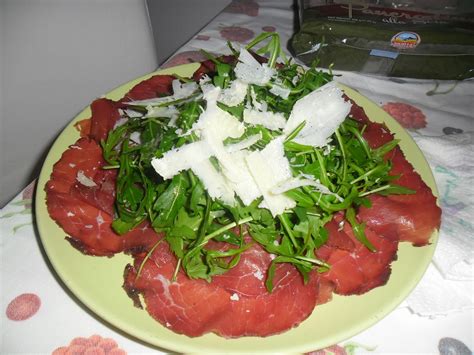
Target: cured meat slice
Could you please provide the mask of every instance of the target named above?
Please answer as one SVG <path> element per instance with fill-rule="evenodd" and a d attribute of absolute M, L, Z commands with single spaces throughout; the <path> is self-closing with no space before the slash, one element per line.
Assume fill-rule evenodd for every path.
<path fill-rule="evenodd" d="M 319 290 L 319 280 L 316 274 L 311 275 L 309 282 L 305 285 L 299 272 L 289 264 L 278 264 L 275 276 L 273 293 L 268 293 L 264 285 L 266 273 L 272 258 L 259 245 L 255 244 L 241 254 L 241 259 L 238 265 L 226 274 L 221 276 L 214 276 L 212 284 L 201 280 L 191 280 L 180 270 L 174 283 L 170 281 L 177 262 L 164 241 L 156 249 L 142 268 L 140 275 L 136 275 L 144 259 L 144 255 L 136 256 L 134 266 L 129 265 L 126 269 L 124 286 L 130 296 L 136 301 L 139 293 L 143 294 L 148 312 L 162 324 L 176 332 L 190 336 L 198 336 L 208 332 L 214 332 L 225 337 L 254 336 L 265 336 L 278 333 L 294 327 L 311 314 L 318 298 Z M 328 287 L 321 294 L 321 304 L 330 298 L 330 291 Z"/>
<path fill-rule="evenodd" d="M 370 121 L 363 108 L 355 103 L 355 102 L 347 97 L 345 98 L 352 103 L 350 114 L 350 117 L 354 119 L 360 123 L 365 126 L 363 136 L 367 141 L 371 148 L 377 148 L 390 141 L 395 137 L 387 128 L 384 124 L 374 122 Z"/>
<path fill-rule="evenodd" d="M 176 78 L 170 75 L 155 75 L 150 78 L 143 81 L 133 87 L 119 102 L 123 103 L 123 102 L 149 99 L 163 96 L 172 95 L 172 83 Z"/>
<path fill-rule="evenodd" d="M 267 294 L 268 292 L 264 283 L 267 276 L 266 272 L 272 260 L 270 254 L 264 251 L 260 244 L 255 244 L 243 253 L 238 264 L 223 274 L 219 275 L 213 277 L 213 283 L 231 292 L 235 292 L 240 296 L 247 296 L 252 297 Z M 206 246 L 208 249 L 221 250 L 228 249 L 229 243 L 218 243 L 212 241 Z M 250 237 L 245 238 L 245 243 L 254 243 Z M 234 231 L 238 234 L 238 228 Z"/>
<path fill-rule="evenodd" d="M 387 281 L 391 272 L 391 262 L 395 260 L 399 241 L 381 237 L 368 228 L 366 228 L 366 233 L 367 237 L 377 250 L 373 253 L 365 246 L 355 238 L 349 223 L 344 223 L 343 232 L 354 242 L 355 248 L 352 252 L 327 245 L 322 246 L 317 252 L 318 257 L 319 257 L 331 265 L 331 269 L 320 276 L 334 285 L 334 292 L 338 294 L 345 295 L 362 294 L 376 287 L 384 285 Z"/>
<path fill-rule="evenodd" d="M 371 208 L 360 207 L 358 217 L 368 225 L 374 231 L 384 236 L 394 239 L 410 242 L 416 246 L 422 246 L 428 244 L 432 233 L 440 227 L 441 213 L 441 209 L 437 206 L 436 199 L 432 193 L 430 188 L 424 183 L 420 176 L 406 160 L 400 150 L 397 147 L 390 155 L 393 166 L 390 174 L 400 176 L 395 182 L 402 186 L 415 190 L 416 194 L 398 195 L 392 195 L 385 197 L 374 195 L 369 197 L 372 204 Z"/>
<path fill-rule="evenodd" d="M 332 295 L 334 291 L 334 283 L 322 277 L 318 277 L 318 295 L 316 301 L 316 306 L 319 305 L 329 302 L 332 298 Z"/>
<path fill-rule="evenodd" d="M 88 178 L 93 177 L 104 163 L 102 156 L 102 151 L 99 145 L 94 141 L 87 138 L 81 138 L 74 144 L 69 147 L 63 154 L 60 160 L 55 163 L 50 179 L 46 185 L 46 192 L 52 191 L 56 192 L 69 193 L 70 189 L 77 181 L 78 174 L 82 175 Z"/>
<path fill-rule="evenodd" d="M 121 250 L 122 241 L 118 236 L 114 236 L 110 227 L 111 221 L 111 216 L 91 205 L 74 197 L 67 193 L 63 193 L 49 192 L 47 202 L 48 211 L 52 219 L 56 221 L 70 237 L 68 239 L 72 245 L 85 254 L 103 256 L 111 256 L 116 252 Z"/>
<path fill-rule="evenodd" d="M 215 66 L 214 62 L 210 60 L 207 60 L 200 63 L 200 67 L 195 71 L 193 75 L 193 78 L 197 83 L 204 75 L 208 74 L 216 72 L 215 71 Z"/>
<path fill-rule="evenodd" d="M 328 231 L 329 235 L 326 244 L 327 246 L 349 251 L 355 250 L 355 244 L 351 238 L 344 232 L 342 227 L 344 222 L 340 221 L 339 223 L 333 218 L 330 222 L 326 223 L 325 227 Z"/>
<path fill-rule="evenodd" d="M 148 224 L 144 224 L 132 231 L 122 236 L 117 235 L 111 228 L 113 217 L 113 208 L 115 193 L 115 172 L 100 170 L 104 163 L 99 145 L 93 140 L 86 138 L 81 138 L 64 152 L 60 160 L 54 165 L 51 177 L 45 187 L 48 211 L 52 219 L 56 221 L 70 237 L 68 239 L 72 245 L 85 254 L 103 256 L 111 256 L 115 253 L 126 251 L 134 251 L 148 248 L 158 240 L 158 236 Z"/>
<path fill-rule="evenodd" d="M 367 141 L 370 147 L 374 149 L 379 147 L 386 143 L 387 143 L 394 139 L 394 136 L 388 129 L 384 124 L 367 121 L 366 126 L 363 136 Z"/>
<path fill-rule="evenodd" d="M 218 330 L 219 334 L 226 337 L 249 336 L 253 335 L 260 336 L 265 336 L 278 333 L 293 327 L 309 316 L 313 310 L 318 298 L 318 280 L 316 273 L 312 275 L 308 284 L 304 284 L 301 274 L 290 264 L 279 264 L 275 270 L 274 287 L 272 293 L 268 293 L 265 284 L 268 269 L 273 258 L 256 242 L 252 247 L 241 254 L 240 262 L 225 274 L 213 277 L 213 284 L 223 287 L 231 294 L 230 316 L 223 318 L 219 324 Z"/>
<path fill-rule="evenodd" d="M 105 256 L 111 256 L 122 251 L 135 252 L 150 248 L 160 238 L 148 224 L 144 224 L 121 236 L 116 234 L 112 229 L 111 225 L 113 218 L 106 212 L 68 193 L 48 192 L 47 199 L 47 205 L 48 211 L 52 219 L 56 221 L 69 236 L 67 239 L 72 245 L 83 253 L 88 255 Z"/>
<path fill-rule="evenodd" d="M 344 95 L 345 100 L 350 102 L 352 106 L 350 111 L 349 116 L 354 119 L 361 123 L 366 123 L 370 122 L 370 121 L 363 108 L 360 106 L 346 95 Z"/>
<path fill-rule="evenodd" d="M 273 293 L 265 292 L 253 297 L 249 297 L 236 292 L 231 294 L 230 310 L 227 317 L 222 318 L 218 326 L 218 332 L 221 336 L 228 337 L 251 336 L 266 336 L 279 333 L 292 328 L 308 317 L 312 312 L 318 299 L 318 278 L 315 273 L 311 274 L 308 284 L 304 285 L 301 275 L 291 264 L 278 264 L 275 274 Z M 236 276 L 235 281 L 240 279 Z"/>
<path fill-rule="evenodd" d="M 98 170 L 94 176 L 92 181 L 93 181 L 95 185 L 89 186 L 84 185 L 80 182 L 76 181 L 71 188 L 70 192 L 73 197 L 76 197 L 105 212 L 112 216 L 114 215 L 115 191 L 115 183 L 117 175 L 117 170 Z"/>
<path fill-rule="evenodd" d="M 392 239 L 411 242 L 414 246 L 422 246 L 428 244 L 432 233 L 440 227 L 441 211 L 432 192 L 405 157 L 399 147 L 396 147 L 384 157 L 392 162 L 392 167 L 390 174 L 397 177 L 394 183 L 414 190 L 416 194 L 391 195 L 387 197 L 376 195 L 368 196 L 372 204 L 372 208 L 360 207 L 358 217 L 363 221 L 375 232 L 381 235 Z M 393 136 L 383 124 L 370 122 L 361 107 L 353 103 L 351 112 L 354 118 L 365 125 L 364 137 L 372 148 L 376 148 L 392 140 Z"/>
<path fill-rule="evenodd" d="M 205 75 L 207 74 L 211 76 L 218 71 L 216 69 L 216 64 L 211 60 L 207 60 L 200 63 L 200 67 L 195 71 L 193 75 L 193 79 L 197 82 Z M 221 63 L 231 64 L 235 63 L 237 59 L 234 55 L 223 55 L 218 58 Z M 264 57 L 259 55 L 252 51 L 250 51 L 251 55 L 260 63 L 264 63 L 268 62 L 268 59 Z M 284 66 L 279 63 L 276 63 L 277 68 Z"/>
<path fill-rule="evenodd" d="M 372 230 L 381 235 L 391 239 L 410 242 L 416 246 L 422 246 L 428 244 L 431 236 L 434 231 L 439 228 L 440 222 L 440 209 L 436 206 L 436 202 L 422 204 L 418 203 L 413 203 L 409 200 L 416 198 L 409 194 L 405 203 L 401 195 L 396 199 L 375 195 L 370 197 L 372 208 L 367 208 L 363 207 L 359 211 L 358 217 L 368 225 Z"/>
<path fill-rule="evenodd" d="M 113 101 L 105 98 L 101 98 L 92 102 L 91 106 L 90 104 L 92 114 L 91 118 L 91 122 L 90 131 L 89 137 L 100 143 L 101 140 L 105 140 L 108 134 L 113 128 L 115 124 L 120 117 L 120 115 L 117 104 Z"/>
<path fill-rule="evenodd" d="M 85 118 L 87 119 L 83 119 L 75 123 L 74 126 L 78 131 L 81 137 L 87 137 L 90 135 L 91 127 L 91 118 Z"/>
<path fill-rule="evenodd" d="M 416 194 L 400 195 L 391 195 L 390 198 L 394 200 L 398 200 L 411 203 L 425 204 L 426 203 L 437 203 L 430 188 L 424 182 L 419 174 L 415 171 L 413 167 L 406 159 L 400 149 L 397 146 L 393 151 L 389 153 L 389 158 L 392 164 L 392 168 L 390 172 L 391 175 L 398 176 L 396 183 L 400 185 L 416 191 Z"/>
<path fill-rule="evenodd" d="M 138 272 L 145 258 L 145 254 L 141 254 L 135 257 L 134 266 L 126 266 L 124 288 L 138 305 L 138 294 L 142 294 L 149 314 L 164 326 L 178 333 L 194 337 L 216 330 L 216 325 L 219 319 L 224 316 L 229 307 L 230 302 L 229 293 L 223 289 L 201 279 L 195 280 L 189 279 L 182 271 L 178 272 L 176 280 L 171 282 L 176 265 L 176 260 L 165 241 L 158 245 L 149 259 L 144 265 L 139 275 Z"/>

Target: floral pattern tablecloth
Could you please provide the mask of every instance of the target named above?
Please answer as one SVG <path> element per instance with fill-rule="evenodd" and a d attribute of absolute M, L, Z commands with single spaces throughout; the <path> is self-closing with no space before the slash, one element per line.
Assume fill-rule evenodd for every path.
<path fill-rule="evenodd" d="M 32 202 L 36 182 L 32 182 L 0 211 L 1 235 L 0 254 L 1 258 L 2 340 L 0 352 L 6 354 L 25 354 L 30 353 L 53 354 L 125 354 L 168 353 L 167 349 L 158 349 L 134 339 L 105 323 L 84 307 L 62 284 L 51 267 L 43 250 L 35 227 Z M 474 123 L 474 81 L 459 83 L 380 78 L 351 73 L 339 73 L 338 80 L 358 90 L 378 104 L 406 128 L 416 141 L 423 143 L 423 139 L 445 139 L 448 143 L 462 137 L 461 152 L 466 148 L 466 156 L 472 155 Z M 413 309 L 404 304 L 373 326 L 352 338 L 325 349 L 314 349 L 314 354 L 411 353 L 471 354 L 473 347 L 473 317 L 472 300 L 454 306 L 441 315 L 429 314 L 420 315 Z M 236 0 L 168 60 L 163 67 L 203 60 L 201 48 L 213 53 L 227 53 L 226 40 L 244 44 L 262 31 L 276 31 L 281 35 L 282 43 L 286 43 L 294 30 L 294 13 L 291 0 L 269 1 Z M 443 211 L 447 210 L 450 221 L 459 221 L 458 233 L 467 233 L 468 254 L 472 257 L 472 240 L 474 232 L 472 221 L 463 217 L 472 210 L 472 165 L 468 162 L 461 164 L 467 169 L 470 182 L 465 192 L 466 182 L 461 180 L 462 176 L 433 159 L 431 163 L 437 177 Z M 472 291 L 472 278 L 462 284 Z M 446 226 L 445 234 L 449 235 L 450 231 Z M 435 156 L 436 152 L 425 152 Z M 448 178 L 442 179 L 444 173 Z"/>

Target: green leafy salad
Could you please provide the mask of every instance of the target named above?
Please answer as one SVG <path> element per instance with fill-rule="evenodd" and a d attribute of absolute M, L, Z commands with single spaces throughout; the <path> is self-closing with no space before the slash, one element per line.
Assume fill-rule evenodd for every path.
<path fill-rule="evenodd" d="M 178 260 L 175 275 L 182 268 L 189 277 L 210 280 L 215 275 L 223 274 L 239 262 L 240 254 L 255 242 L 274 256 L 265 284 L 270 292 L 277 263 L 292 263 L 306 280 L 312 270 L 325 271 L 331 267 L 316 257 L 315 251 L 327 241 L 328 233 L 324 226 L 339 211 L 343 212 L 357 239 L 371 250 L 375 250 L 365 235 L 364 224 L 357 221 L 355 212 L 360 205 L 371 206 L 367 196 L 373 193 L 386 194 L 411 193 L 407 189 L 391 183 L 395 177 L 388 175 L 392 165 L 382 157 L 397 145 L 396 139 L 376 149 L 371 149 L 362 135 L 365 127 L 349 117 L 351 104 L 344 99 L 342 90 L 333 82 L 331 73 L 319 71 L 314 67 L 307 69 L 284 58 L 280 46 L 279 36 L 275 33 L 263 33 L 244 48 L 236 50 L 229 44 L 235 58 L 232 62 L 208 55 L 217 69 L 197 82 L 179 76 L 172 82 L 173 95 L 146 100 L 128 102 L 119 121 L 102 145 L 108 169 L 118 169 L 116 192 L 116 217 L 111 227 L 119 234 L 125 233 L 147 220 L 157 232 L 162 232 Z M 268 56 L 264 63 L 250 51 L 260 47 L 254 53 Z M 216 250 L 208 244 L 211 240 L 221 242 Z"/>

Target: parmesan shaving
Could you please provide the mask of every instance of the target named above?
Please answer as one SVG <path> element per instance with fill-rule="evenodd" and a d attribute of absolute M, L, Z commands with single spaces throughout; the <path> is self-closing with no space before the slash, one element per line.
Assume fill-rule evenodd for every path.
<path fill-rule="evenodd" d="M 291 90 L 283 85 L 283 83 L 279 80 L 275 82 L 270 90 L 271 93 L 282 98 L 286 100 L 289 96 L 291 92 Z"/>
<path fill-rule="evenodd" d="M 246 163 L 246 158 L 250 152 L 243 150 L 234 152 L 225 156 L 221 155 L 219 162 L 221 165 L 223 174 L 232 188 L 245 205 L 250 205 L 254 200 L 262 195 Z"/>
<path fill-rule="evenodd" d="M 164 153 L 162 158 L 152 158 L 151 164 L 157 173 L 161 175 L 165 179 L 169 179 L 180 172 L 189 169 L 193 164 L 197 164 L 208 159 L 212 156 L 212 151 L 207 143 L 202 141 L 191 143 Z"/>
<path fill-rule="evenodd" d="M 271 130 L 276 130 L 284 128 L 286 124 L 286 120 L 282 113 L 274 113 L 269 111 L 263 112 L 245 108 L 243 114 L 243 118 L 245 122 L 255 125 L 259 124 Z"/>
<path fill-rule="evenodd" d="M 261 206 L 269 209 L 273 216 L 281 214 L 286 210 L 296 206 L 295 201 L 288 197 L 282 194 L 276 194 L 271 191 L 274 187 L 292 177 L 289 163 L 284 154 L 283 143 L 283 137 L 279 137 L 272 140 L 262 151 L 255 151 L 248 155 L 246 161 L 250 171 L 260 191 L 264 198 L 262 202 Z"/>
<path fill-rule="evenodd" d="M 330 137 L 344 120 L 349 113 L 351 108 L 351 104 L 344 100 L 342 90 L 337 87 L 335 82 L 330 82 L 300 99 L 294 105 L 291 113 L 284 130 L 285 134 L 289 134 L 301 123 L 306 120 L 306 124 L 294 139 L 295 142 L 305 145 L 309 145 L 317 147 L 322 147 L 326 145 Z"/>
<path fill-rule="evenodd" d="M 210 197 L 216 199 L 220 199 L 225 203 L 229 205 L 235 205 L 234 193 L 233 189 L 229 185 L 224 177 L 221 173 L 217 171 L 213 164 L 208 159 L 198 163 L 196 162 L 192 164 L 191 169 L 198 177 L 201 181 L 205 187 Z"/>
<path fill-rule="evenodd" d="M 236 66 L 234 70 L 236 77 L 245 83 L 258 85 L 262 86 L 268 83 L 274 74 L 276 73 L 274 69 L 269 67 L 266 63 L 261 64 L 244 48 L 242 48 L 238 59 L 239 61 Z"/>
<path fill-rule="evenodd" d="M 305 174 L 301 174 L 297 177 L 294 177 L 283 182 L 275 187 L 271 191 L 275 194 L 281 194 L 288 191 L 301 187 L 306 186 L 311 186 L 315 188 L 319 192 L 323 194 L 334 195 L 341 203 L 343 200 L 341 197 L 335 193 L 331 191 L 317 179 L 310 175 Z"/>
<path fill-rule="evenodd" d="M 237 79 L 232 82 L 230 86 L 222 91 L 218 97 L 218 101 L 228 106 L 236 106 L 243 102 L 247 94 L 248 84 L 241 81 Z"/>
<path fill-rule="evenodd" d="M 174 105 L 164 107 L 148 105 L 147 107 L 146 105 L 147 113 L 144 117 L 144 118 L 155 117 L 164 117 L 171 118 L 179 116 L 179 112 Z"/>

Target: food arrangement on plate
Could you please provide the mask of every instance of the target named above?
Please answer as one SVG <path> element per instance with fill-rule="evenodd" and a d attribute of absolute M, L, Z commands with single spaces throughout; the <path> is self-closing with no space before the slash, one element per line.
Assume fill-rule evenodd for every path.
<path fill-rule="evenodd" d="M 82 136 L 65 151 L 54 167 L 45 188 L 47 209 L 51 218 L 67 233 L 70 244 L 86 255 L 106 257 L 125 252 L 133 257 L 133 263 L 124 266 L 123 288 L 136 306 L 145 308 L 151 317 L 173 332 L 193 337 L 214 333 L 225 338 L 253 336 L 264 337 L 284 332 L 299 325 L 320 305 L 331 301 L 332 295 L 361 295 L 388 282 L 400 241 L 422 246 L 429 244 L 432 233 L 439 228 L 441 211 L 431 190 L 407 160 L 393 135 L 385 125 L 370 121 L 362 108 L 346 96 L 330 73 L 302 67 L 282 57 L 277 33 L 263 33 L 244 48 L 236 49 L 230 45 L 233 55 L 208 58 L 189 79 L 175 75 L 156 75 L 137 84 L 119 101 L 100 97 L 91 104 L 92 117 L 75 124 Z"/>

